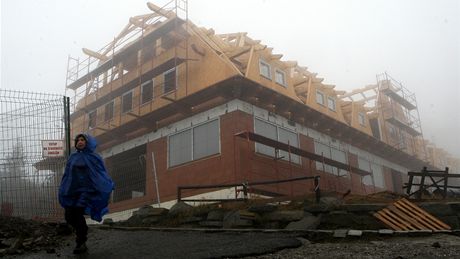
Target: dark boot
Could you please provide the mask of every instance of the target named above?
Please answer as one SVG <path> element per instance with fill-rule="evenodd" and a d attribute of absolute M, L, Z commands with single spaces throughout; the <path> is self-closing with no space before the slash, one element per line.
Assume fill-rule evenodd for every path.
<path fill-rule="evenodd" d="M 84 243 L 80 243 L 82 244 L 77 244 L 77 245 L 73 251 L 74 254 L 81 254 L 86 252 L 87 250 L 86 244 Z"/>

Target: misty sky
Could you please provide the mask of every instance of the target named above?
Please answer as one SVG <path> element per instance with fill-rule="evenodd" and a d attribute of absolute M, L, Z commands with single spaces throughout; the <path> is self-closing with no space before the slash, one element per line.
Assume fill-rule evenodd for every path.
<path fill-rule="evenodd" d="M 247 32 L 251 38 L 258 39 L 274 49 L 273 53 L 284 54 L 283 60 L 294 60 L 325 79 L 324 83 L 336 85 L 336 89 L 349 91 L 376 82 L 376 74 L 386 72 L 416 94 L 424 137 L 460 158 L 460 1 L 454 0 L 373 1 L 317 0 L 189 0 L 188 16 L 196 25 L 214 29 L 216 33 Z M 2 0 L 0 4 L 1 16 L 1 81 L 0 88 L 64 94 L 68 55 L 84 59 L 82 48 L 97 50 L 111 41 L 128 22 L 129 17 L 150 12 L 144 0 L 22 0 Z M 167 2 L 150 0 L 160 6 Z"/>

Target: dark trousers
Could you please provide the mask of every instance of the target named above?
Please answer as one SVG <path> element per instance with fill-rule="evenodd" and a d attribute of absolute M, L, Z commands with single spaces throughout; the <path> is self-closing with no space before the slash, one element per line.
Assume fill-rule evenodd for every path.
<path fill-rule="evenodd" d="M 88 229 L 84 215 L 84 208 L 82 207 L 69 207 L 65 208 L 65 218 L 66 222 L 74 228 L 76 232 L 76 241 L 77 245 L 80 245 L 86 242 Z"/>

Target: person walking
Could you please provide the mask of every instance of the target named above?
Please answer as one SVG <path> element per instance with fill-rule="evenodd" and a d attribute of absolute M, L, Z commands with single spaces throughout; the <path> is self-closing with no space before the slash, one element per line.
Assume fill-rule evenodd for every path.
<path fill-rule="evenodd" d="M 75 145 L 76 151 L 69 156 L 61 182 L 59 189 L 59 203 L 65 210 L 65 221 L 74 228 L 76 233 L 76 246 L 72 253 L 79 254 L 87 251 L 86 245 L 88 228 L 84 215 L 90 215 L 91 219 L 101 222 L 103 217 L 108 211 L 108 204 L 111 192 L 114 188 L 114 183 L 108 174 L 102 158 L 95 152 L 97 143 L 95 138 L 87 134 L 78 134 L 75 139 Z"/>

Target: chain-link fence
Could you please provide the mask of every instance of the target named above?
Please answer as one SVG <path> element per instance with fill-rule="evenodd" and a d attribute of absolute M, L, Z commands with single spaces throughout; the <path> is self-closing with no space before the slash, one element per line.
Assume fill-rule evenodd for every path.
<path fill-rule="evenodd" d="M 15 216 L 26 218 L 43 219 L 51 220 L 61 218 L 62 212 L 57 200 L 57 191 L 64 168 L 69 145 L 68 128 L 69 101 L 67 97 L 51 94 L 37 93 L 0 89 L 0 215 Z"/>

